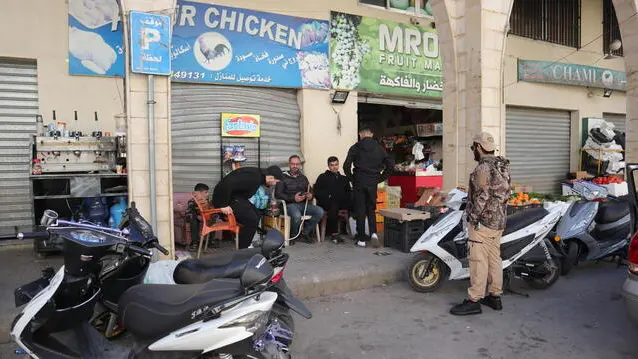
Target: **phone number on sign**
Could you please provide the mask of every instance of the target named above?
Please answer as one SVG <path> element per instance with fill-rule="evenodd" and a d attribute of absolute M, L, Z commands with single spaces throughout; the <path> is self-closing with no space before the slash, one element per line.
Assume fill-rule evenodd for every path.
<path fill-rule="evenodd" d="M 206 73 L 201 72 L 195 72 L 177 71 L 179 72 L 174 72 L 172 75 L 173 78 L 180 79 L 203 79 L 206 77 Z"/>

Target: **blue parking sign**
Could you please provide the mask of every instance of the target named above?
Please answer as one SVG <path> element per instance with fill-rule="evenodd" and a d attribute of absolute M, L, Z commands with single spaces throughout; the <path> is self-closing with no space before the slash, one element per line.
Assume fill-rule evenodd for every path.
<path fill-rule="evenodd" d="M 156 75 L 170 75 L 171 71 L 170 43 L 171 37 L 171 30 L 170 32 L 171 21 L 170 16 L 131 11 L 130 13 L 131 51 L 131 72 Z"/>

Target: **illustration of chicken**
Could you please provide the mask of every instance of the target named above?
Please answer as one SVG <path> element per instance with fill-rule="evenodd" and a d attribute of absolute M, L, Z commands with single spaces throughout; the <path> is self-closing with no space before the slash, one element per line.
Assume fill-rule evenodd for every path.
<path fill-rule="evenodd" d="M 199 40 L 200 50 L 206 59 L 207 64 L 211 60 L 228 55 L 232 51 L 224 44 L 218 44 L 213 47 L 215 48 L 210 48 L 203 37 L 200 37 Z"/>

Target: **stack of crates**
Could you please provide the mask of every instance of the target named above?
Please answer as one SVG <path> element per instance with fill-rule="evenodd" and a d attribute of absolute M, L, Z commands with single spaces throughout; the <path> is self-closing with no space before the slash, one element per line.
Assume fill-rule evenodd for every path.
<path fill-rule="evenodd" d="M 377 200 L 375 213 L 376 217 L 376 221 L 377 231 L 379 233 L 383 232 L 384 228 L 384 217 L 378 213 L 380 210 L 388 208 L 387 197 L 387 193 L 384 188 L 383 190 L 377 190 Z"/>

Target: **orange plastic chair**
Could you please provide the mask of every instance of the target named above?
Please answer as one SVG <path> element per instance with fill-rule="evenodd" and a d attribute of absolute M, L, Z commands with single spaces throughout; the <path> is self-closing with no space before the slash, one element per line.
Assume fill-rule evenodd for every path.
<path fill-rule="evenodd" d="M 206 200 L 198 200 L 193 198 L 198 207 L 200 214 L 202 217 L 202 226 L 200 236 L 200 240 L 197 257 L 199 259 L 201 255 L 203 242 L 205 237 L 206 242 L 203 249 L 206 250 L 208 246 L 209 236 L 210 233 L 218 231 L 230 231 L 235 233 L 235 237 L 236 249 L 238 249 L 238 237 L 240 228 L 236 221 L 234 214 L 226 215 L 227 221 L 213 223 L 213 216 L 217 214 L 222 214 L 221 209 L 212 208 Z"/>

